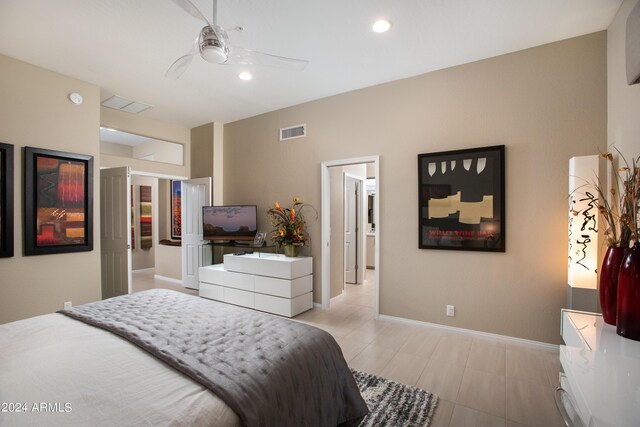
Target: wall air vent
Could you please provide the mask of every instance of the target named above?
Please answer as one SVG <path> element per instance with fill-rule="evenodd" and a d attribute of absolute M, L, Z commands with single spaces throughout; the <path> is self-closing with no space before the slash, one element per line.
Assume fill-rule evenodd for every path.
<path fill-rule="evenodd" d="M 284 128 L 280 128 L 280 141 L 284 141 L 297 138 L 306 137 L 306 124 L 302 124 Z"/>

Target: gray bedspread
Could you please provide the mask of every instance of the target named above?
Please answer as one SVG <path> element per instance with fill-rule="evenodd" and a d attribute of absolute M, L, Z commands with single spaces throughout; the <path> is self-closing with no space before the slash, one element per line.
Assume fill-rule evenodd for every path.
<path fill-rule="evenodd" d="M 210 389 L 237 413 L 247 426 L 319 426 L 356 425 L 368 410 L 338 345 L 330 334 L 314 327 L 274 316 L 167 290 L 155 289 L 87 304 L 59 312 L 73 318 L 122 336 Z"/>

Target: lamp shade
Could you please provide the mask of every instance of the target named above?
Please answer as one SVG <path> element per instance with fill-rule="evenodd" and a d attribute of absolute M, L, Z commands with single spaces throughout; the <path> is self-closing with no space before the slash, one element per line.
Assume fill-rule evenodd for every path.
<path fill-rule="evenodd" d="M 574 288 L 597 289 L 598 249 L 598 228 L 599 224 L 598 203 L 598 192 L 595 185 L 598 181 L 598 176 L 600 171 L 601 157 L 597 155 L 576 157 L 570 158 L 569 171 L 569 207 L 568 220 L 569 224 L 568 237 L 568 285 Z"/>

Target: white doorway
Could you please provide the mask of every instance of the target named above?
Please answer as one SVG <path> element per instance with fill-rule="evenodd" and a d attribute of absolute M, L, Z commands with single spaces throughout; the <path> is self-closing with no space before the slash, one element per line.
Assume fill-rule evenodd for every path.
<path fill-rule="evenodd" d="M 134 244 L 132 240 L 132 215 L 133 211 L 131 194 L 133 177 L 155 178 L 157 180 L 185 180 L 187 177 L 160 174 L 130 170 L 128 167 L 108 168 L 101 169 L 101 259 L 103 299 L 114 296 L 133 292 L 133 278 L 132 245 L 140 246 L 141 240 L 138 236 Z M 159 247 L 158 242 L 158 194 L 156 190 L 152 195 L 153 212 L 152 217 L 153 229 L 152 234 L 157 257 Z M 180 287 L 183 280 L 162 277 L 163 282 L 171 280 Z M 141 227 L 138 220 L 134 227 Z M 153 274 L 150 279 L 154 278 Z"/>
<path fill-rule="evenodd" d="M 211 206 L 211 177 L 181 181 L 181 190 L 182 200 L 181 204 L 182 228 L 182 279 L 184 287 L 199 290 L 199 267 L 211 264 L 212 248 L 203 238 L 203 206 Z"/>
<path fill-rule="evenodd" d="M 374 232 L 376 243 L 374 250 L 374 256 L 376 268 L 373 272 L 374 291 L 373 312 L 374 318 L 378 318 L 379 310 L 380 244 L 379 239 L 381 225 L 378 214 L 380 201 L 379 182 L 379 156 L 363 157 L 321 162 L 321 209 L 322 213 L 321 220 L 322 249 L 321 262 L 322 284 L 322 308 L 329 309 L 331 296 L 332 256 L 344 256 L 344 247 L 342 246 L 336 250 L 335 244 L 331 238 L 332 215 L 335 216 L 335 209 L 332 213 L 331 202 L 331 168 L 362 164 L 370 164 L 377 178 L 375 182 L 375 189 L 376 195 L 373 210 L 375 216 L 378 220 Z M 358 264 L 364 269 L 365 264 L 364 253 L 362 249 L 358 257 Z M 361 206 L 365 206 L 364 202 L 366 193 L 361 190 L 358 197 L 363 200 Z M 365 279 L 365 275 L 361 272 L 361 280 Z M 365 243 L 361 243 L 360 248 L 364 249 Z M 344 213 L 340 212 L 342 218 Z M 344 271 L 339 272 L 343 275 Z"/>

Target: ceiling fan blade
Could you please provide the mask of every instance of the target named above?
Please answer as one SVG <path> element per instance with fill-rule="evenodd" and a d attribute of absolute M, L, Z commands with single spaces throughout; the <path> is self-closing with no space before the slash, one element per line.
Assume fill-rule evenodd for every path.
<path fill-rule="evenodd" d="M 170 67 L 165 74 L 165 77 L 169 78 L 173 80 L 177 80 L 186 70 L 190 64 L 195 54 L 187 54 L 177 59 Z"/>
<path fill-rule="evenodd" d="M 165 77 L 176 80 L 184 73 L 190 64 L 197 51 L 198 38 L 196 38 L 194 43 L 191 48 L 189 52 L 176 60 L 169 68 L 165 74 Z"/>
<path fill-rule="evenodd" d="M 210 26 L 211 25 L 207 19 L 195 5 L 189 0 L 171 0 L 181 8 L 192 16 L 203 21 L 205 23 Z"/>
<path fill-rule="evenodd" d="M 233 47 L 228 56 L 227 61 L 223 64 L 245 64 L 267 66 L 278 68 L 291 69 L 289 70 L 302 71 L 308 64 L 310 61 L 279 56 L 265 53 L 248 49 Z"/>

